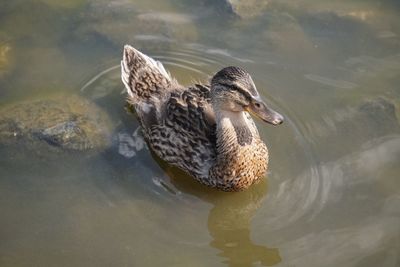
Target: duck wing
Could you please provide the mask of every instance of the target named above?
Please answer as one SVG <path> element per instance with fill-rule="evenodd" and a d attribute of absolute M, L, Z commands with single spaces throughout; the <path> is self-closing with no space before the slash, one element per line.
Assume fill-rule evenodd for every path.
<path fill-rule="evenodd" d="M 161 158 L 169 163 L 178 167 L 189 173 L 199 180 L 208 179 L 208 171 L 215 162 L 216 152 L 216 127 L 214 114 L 211 107 L 210 101 L 210 87 L 203 85 L 197 84 L 182 91 L 172 92 L 165 106 L 165 112 L 162 124 L 152 126 L 150 131 L 146 133 L 148 141 L 154 152 Z"/>
<path fill-rule="evenodd" d="M 186 88 L 178 84 L 163 67 L 162 63 L 151 58 L 127 44 L 124 48 L 123 59 L 121 63 L 121 78 L 128 92 L 128 100 L 134 107 L 147 142 L 154 152 L 163 160 L 182 169 L 201 181 L 208 178 L 208 171 L 215 162 L 216 152 L 216 130 L 214 113 L 211 107 L 210 90 L 209 86 L 197 84 Z"/>

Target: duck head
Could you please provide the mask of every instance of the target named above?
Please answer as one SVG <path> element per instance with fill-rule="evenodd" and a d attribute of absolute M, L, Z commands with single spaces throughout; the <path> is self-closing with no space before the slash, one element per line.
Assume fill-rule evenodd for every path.
<path fill-rule="evenodd" d="M 238 67 L 234 67 L 230 66 L 222 69 L 214 75 L 211 81 L 211 97 L 213 108 L 220 111 L 239 112 L 246 111 L 264 121 L 273 125 L 280 125 L 284 120 L 283 116 L 269 107 L 261 98 L 249 73 Z"/>

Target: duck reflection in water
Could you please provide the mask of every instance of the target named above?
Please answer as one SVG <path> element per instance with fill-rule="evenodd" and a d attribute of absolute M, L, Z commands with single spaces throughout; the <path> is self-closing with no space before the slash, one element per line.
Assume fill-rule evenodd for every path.
<path fill-rule="evenodd" d="M 210 242 L 210 245 L 220 250 L 219 256 L 226 258 L 225 262 L 232 266 L 252 266 L 253 263 L 260 262 L 265 266 L 271 266 L 279 263 L 281 259 L 277 248 L 269 248 L 265 246 L 254 244 L 250 237 L 250 224 L 253 217 L 261 205 L 267 190 L 266 182 L 255 186 L 249 190 L 235 194 L 230 194 L 224 195 L 217 199 L 213 202 L 214 206 L 210 211 L 208 219 L 208 228 L 210 233 L 214 240 Z"/>
<path fill-rule="evenodd" d="M 254 244 L 250 237 L 251 233 L 250 228 L 251 221 L 259 208 L 261 207 L 267 193 L 267 183 L 265 179 L 248 190 L 234 193 L 219 192 L 212 189 L 206 188 L 187 178 L 187 175 L 173 167 L 168 167 L 162 163 L 164 169 L 168 174 L 174 186 L 179 190 L 185 193 L 193 195 L 201 199 L 214 205 L 209 213 L 208 220 L 208 230 L 213 239 L 210 243 L 211 246 L 219 250 L 218 256 L 224 258 L 222 262 L 226 263 L 229 266 L 242 266 L 240 267 L 252 266 L 256 263 L 260 263 L 264 266 L 271 266 L 281 262 L 281 257 L 277 248 L 270 248 L 266 246 Z"/>

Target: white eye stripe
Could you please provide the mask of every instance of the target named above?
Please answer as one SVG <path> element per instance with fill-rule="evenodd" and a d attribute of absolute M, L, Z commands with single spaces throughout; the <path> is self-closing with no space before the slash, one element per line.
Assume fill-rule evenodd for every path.
<path fill-rule="evenodd" d="M 258 95 L 256 96 L 254 96 L 253 99 L 254 100 L 258 102 L 262 102 L 262 100 L 260 96 Z"/>

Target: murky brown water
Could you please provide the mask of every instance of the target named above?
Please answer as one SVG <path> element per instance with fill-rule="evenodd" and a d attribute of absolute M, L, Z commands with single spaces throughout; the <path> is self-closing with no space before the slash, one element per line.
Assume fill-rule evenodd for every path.
<path fill-rule="evenodd" d="M 0 4 L 0 109 L 18 102 L 35 100 L 62 93 L 81 96 L 94 103 L 112 119 L 109 148 L 96 153 L 34 149 L 25 143 L 0 141 L 0 266 L 308 266 L 400 266 L 400 88 L 400 5 L 395 1 L 272 1 L 255 9 L 239 9 L 241 17 L 235 16 L 219 1 L 171 0 L 167 1 L 99 0 L 2 0 Z M 260 92 L 270 105 L 285 115 L 286 123 L 277 128 L 259 123 L 259 129 L 270 150 L 271 164 L 267 179 L 247 191 L 239 193 L 222 193 L 200 186 L 184 174 L 155 158 L 143 142 L 135 117 L 124 108 L 124 94 L 118 66 L 123 46 L 127 42 L 163 62 L 167 69 L 184 84 L 207 79 L 223 66 L 240 65 L 251 73 Z"/>

